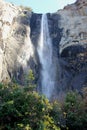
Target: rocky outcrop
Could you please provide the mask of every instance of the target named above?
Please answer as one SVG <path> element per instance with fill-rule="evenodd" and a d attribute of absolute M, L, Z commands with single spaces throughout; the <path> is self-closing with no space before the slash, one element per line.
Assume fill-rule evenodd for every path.
<path fill-rule="evenodd" d="M 5 1 L 0 1 L 0 81 L 5 79 L 7 76 L 9 79 L 9 75 L 7 71 L 7 66 L 8 68 L 6 61 L 8 59 L 8 62 L 10 63 L 9 59 L 10 61 L 11 59 L 9 58 L 10 59 L 7 58 L 5 57 L 7 56 L 6 49 L 8 48 L 7 46 L 9 45 L 8 40 L 9 36 L 10 38 L 10 33 L 13 22 L 13 20 L 16 16 L 18 12 L 18 9 L 16 7 L 9 3 L 10 4 L 3 2 Z"/>
<path fill-rule="evenodd" d="M 50 35 L 52 40 L 53 52 L 53 61 L 55 62 L 56 72 L 56 88 L 54 88 L 58 91 L 55 91 L 57 96 L 59 91 L 64 91 L 70 89 L 79 89 L 79 91 L 82 87 L 87 85 L 87 0 L 77 0 L 77 2 L 73 4 L 67 6 L 62 10 L 60 10 L 55 13 L 51 14 L 49 13 L 47 14 L 49 27 Z M 1 2 L 0 0 L 0 81 L 9 80 L 11 80 L 14 76 L 18 83 L 23 83 L 23 75 L 28 73 L 29 69 L 32 69 L 35 75 L 36 83 L 40 82 L 39 81 L 39 72 L 41 68 L 40 62 L 39 59 L 37 52 L 38 41 L 40 33 L 41 21 L 41 14 L 36 14 L 30 11 L 28 8 L 18 7 L 10 3 L 7 3 L 2 0 Z"/>
<path fill-rule="evenodd" d="M 30 10 L 24 8 L 18 7 L 10 3 L 7 3 L 3 1 L 0 1 L 0 36 L 0 81 L 7 80 L 9 80 L 13 78 L 14 77 L 16 78 L 17 82 L 22 83 L 22 78 L 24 73 L 28 73 L 28 70 L 33 67 L 33 68 L 37 68 L 37 62 L 35 58 L 34 49 L 34 47 L 31 41 L 30 36 L 30 21 L 32 13 Z M 37 71 L 35 70 L 34 70 L 35 72 Z"/>
<path fill-rule="evenodd" d="M 80 89 L 85 86 L 87 85 L 87 50 L 87 0 L 76 0 L 78 1 L 74 4 L 66 6 L 63 10 L 58 11 L 57 14 L 61 16 L 61 18 L 59 21 L 59 26 L 62 30 L 62 35 L 61 40 L 59 44 L 59 52 L 60 58 L 59 56 L 60 61 L 60 65 L 62 68 L 62 77 L 59 79 L 62 79 L 62 81 L 64 88 L 76 89 Z"/>

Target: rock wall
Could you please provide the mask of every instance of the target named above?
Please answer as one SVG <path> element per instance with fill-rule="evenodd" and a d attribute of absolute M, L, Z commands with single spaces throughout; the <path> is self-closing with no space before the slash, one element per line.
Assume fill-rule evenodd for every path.
<path fill-rule="evenodd" d="M 58 11 L 57 14 L 61 16 L 61 18 L 59 21 L 59 27 L 62 28 L 62 35 L 61 40 L 59 44 L 59 52 L 60 58 L 59 56 L 60 62 L 60 66 L 62 67 L 61 71 L 62 70 L 61 76 L 62 81 L 61 81 L 64 87 L 64 88 L 73 89 L 77 89 L 81 90 L 82 87 L 87 86 L 87 0 L 76 0 L 78 1 L 74 4 L 66 6 L 63 10 Z"/>
<path fill-rule="evenodd" d="M 30 68 L 37 68 L 37 62 L 35 58 L 34 47 L 31 41 L 30 36 L 30 30 L 31 32 L 30 25 L 30 21 L 32 13 L 30 10 L 24 8 L 18 7 L 10 3 L 7 3 L 3 1 L 0 1 L 0 37 L 0 73 L 0 81 L 7 80 L 9 80 L 8 81 L 14 77 L 16 78 L 17 82 L 22 83 L 23 81 L 23 75 L 28 72 Z M 36 70 L 34 69 L 33 69 L 35 74 Z"/>
<path fill-rule="evenodd" d="M 56 95 L 60 92 L 66 91 L 69 89 L 79 89 L 79 91 L 82 87 L 87 85 L 87 0 L 77 0 L 77 2 L 73 4 L 67 6 L 62 10 L 60 10 L 55 13 L 51 14 L 49 13 L 47 14 L 50 34 L 52 40 L 53 52 L 53 59 L 55 63 L 56 69 L 56 84 L 55 89 Z M 38 38 L 39 40 L 41 21 L 41 14 L 36 14 L 25 8 L 18 7 L 10 3 L 7 3 L 3 1 L 0 1 L 0 81 L 4 81 L 6 80 L 10 81 L 14 76 L 18 83 L 23 83 L 23 75 L 28 73 L 29 69 L 33 69 L 33 71 L 35 75 L 35 82 L 39 84 L 39 74 L 41 67 L 37 52 Z"/>

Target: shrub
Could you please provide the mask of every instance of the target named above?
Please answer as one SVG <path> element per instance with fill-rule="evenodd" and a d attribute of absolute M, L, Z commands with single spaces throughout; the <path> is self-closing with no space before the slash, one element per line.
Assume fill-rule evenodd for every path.
<path fill-rule="evenodd" d="M 66 97 L 64 105 L 64 111 L 66 114 L 66 126 L 69 127 L 70 130 L 86 130 L 87 126 L 86 123 L 87 125 L 87 114 L 84 108 L 86 107 L 84 107 L 85 105 L 83 101 L 83 98 L 76 92 L 69 92 Z"/>
<path fill-rule="evenodd" d="M 32 11 L 32 8 L 30 7 L 25 7 L 21 5 L 20 4 L 20 8 L 23 10 Z"/>
<path fill-rule="evenodd" d="M 53 119 L 49 114 L 52 108 L 51 104 L 49 103 L 48 99 L 47 99 L 43 96 L 42 96 L 37 93 L 33 91 L 25 91 L 25 88 L 20 88 L 20 86 L 14 86 L 14 84 L 10 84 L 12 85 L 0 85 L 0 128 L 3 130 L 23 130 L 21 129 L 26 130 L 59 130 L 59 129 L 55 124 Z"/>

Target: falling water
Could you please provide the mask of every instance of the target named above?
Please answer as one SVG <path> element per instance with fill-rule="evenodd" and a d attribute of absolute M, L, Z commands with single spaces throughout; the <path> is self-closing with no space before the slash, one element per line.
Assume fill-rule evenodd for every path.
<path fill-rule="evenodd" d="M 53 93 L 54 85 L 54 78 L 55 80 L 54 73 L 54 68 L 52 62 L 52 43 L 49 33 L 48 25 L 47 16 L 48 15 L 44 14 L 42 16 L 41 25 L 41 29 L 40 36 L 38 44 L 38 51 L 40 62 L 42 66 L 41 71 L 41 88 L 42 86 L 41 90 L 42 94 L 43 94 L 49 99 L 50 99 Z"/>

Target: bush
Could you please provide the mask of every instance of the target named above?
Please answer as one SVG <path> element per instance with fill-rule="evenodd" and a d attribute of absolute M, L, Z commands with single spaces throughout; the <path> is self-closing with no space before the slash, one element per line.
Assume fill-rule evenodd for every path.
<path fill-rule="evenodd" d="M 83 91 L 83 96 L 79 95 L 77 92 L 73 92 L 73 91 L 67 93 L 64 103 L 58 102 L 59 101 L 54 101 L 50 103 L 48 99 L 34 91 L 35 87 L 34 82 L 34 77 L 32 72 L 30 69 L 29 74 L 30 75 L 25 76 L 25 80 L 24 85 L 26 86 L 21 86 L 16 83 L 9 83 L 9 84 L 5 82 L 0 84 L 0 130 L 61 130 L 86 130 L 87 128 L 87 88 L 84 88 Z"/>
<path fill-rule="evenodd" d="M 43 96 L 41 96 L 37 93 L 33 91 L 25 91 L 25 88 L 20 88 L 19 86 L 12 84 L 10 85 L 0 85 L 0 128 L 3 130 L 23 130 L 21 129 L 26 130 L 59 130 L 59 128 L 54 124 L 54 120 L 53 119 L 49 114 L 52 108 L 51 104 L 49 103 L 48 99 L 47 99 Z"/>
<path fill-rule="evenodd" d="M 83 102 L 83 98 L 76 92 L 69 92 L 66 97 L 64 105 L 64 111 L 66 114 L 66 126 L 71 130 L 86 130 L 87 126 L 87 114 L 84 108 L 85 108 L 85 103 Z"/>
<path fill-rule="evenodd" d="M 32 11 L 32 8 L 30 7 L 25 7 L 21 5 L 20 8 L 23 10 Z"/>

